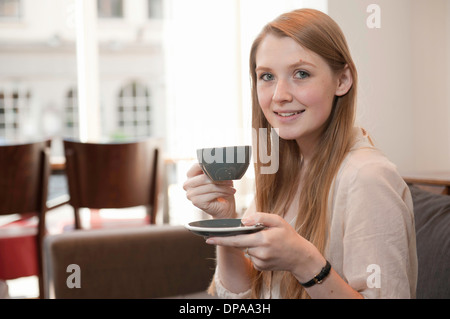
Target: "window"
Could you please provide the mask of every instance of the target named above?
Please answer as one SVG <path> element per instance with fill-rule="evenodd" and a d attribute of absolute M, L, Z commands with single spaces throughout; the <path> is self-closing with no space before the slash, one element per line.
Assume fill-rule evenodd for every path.
<path fill-rule="evenodd" d="M 148 17 L 151 19 L 162 19 L 163 15 L 163 7 L 162 0 L 148 0 Z"/>
<path fill-rule="evenodd" d="M 0 89 L 0 138 L 7 140 L 14 140 L 21 139 L 24 132 L 22 132 L 25 128 L 20 124 L 24 123 L 24 117 L 29 111 L 29 107 L 31 98 L 31 94 L 28 90 L 16 88 L 12 89 L 13 90 Z"/>
<path fill-rule="evenodd" d="M 0 18 L 3 19 L 20 19 L 21 15 L 20 9 L 21 5 L 20 0 L 0 0 Z"/>
<path fill-rule="evenodd" d="M 136 137 L 151 136 L 151 123 L 150 100 L 149 90 L 143 85 L 135 81 L 121 88 L 118 99 L 118 127 L 121 129 L 122 133 L 129 137 Z"/>
<path fill-rule="evenodd" d="M 66 137 L 77 138 L 79 134 L 78 129 L 79 125 L 78 124 L 79 120 L 78 119 L 78 100 L 77 96 L 78 96 L 76 88 L 71 88 L 68 92 L 66 96 L 65 106 L 64 131 L 64 136 Z"/>
<path fill-rule="evenodd" d="M 101 18 L 122 18 L 123 16 L 123 1 L 121 0 L 98 0 L 98 16 Z"/>

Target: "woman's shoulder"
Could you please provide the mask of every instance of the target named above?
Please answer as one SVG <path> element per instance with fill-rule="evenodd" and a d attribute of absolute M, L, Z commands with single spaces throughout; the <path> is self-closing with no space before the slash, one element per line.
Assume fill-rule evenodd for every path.
<path fill-rule="evenodd" d="M 403 184 L 403 180 L 398 172 L 396 165 L 381 151 L 373 145 L 372 141 L 365 131 L 362 131 L 366 134 L 361 134 L 357 137 L 353 146 L 345 158 L 339 170 L 337 178 L 352 183 L 364 183 L 368 182 L 372 183 L 377 180 L 386 180 L 397 183 Z"/>
<path fill-rule="evenodd" d="M 388 159 L 382 152 L 375 147 L 366 145 L 363 142 L 359 147 L 355 147 L 348 153 L 339 170 L 334 182 L 334 186 L 330 195 L 333 194 L 333 202 L 337 205 L 348 205 L 348 201 L 352 201 L 352 211 L 356 210 L 359 215 L 364 216 L 372 214 L 374 218 L 378 218 L 382 214 L 388 214 L 390 219 L 394 214 L 392 207 L 400 207 L 399 211 L 406 213 L 411 217 L 412 209 L 412 201 L 408 186 L 399 173 L 395 164 Z M 389 206 L 389 209 L 380 209 L 384 205 Z M 365 209 L 359 209 L 360 205 L 364 205 Z M 375 214 L 372 209 L 376 210 Z"/>
<path fill-rule="evenodd" d="M 349 152 L 342 166 L 344 170 L 357 172 L 361 171 L 369 171 L 383 169 L 396 170 L 396 165 L 387 158 L 381 151 L 374 147 L 363 148 L 355 149 Z"/>

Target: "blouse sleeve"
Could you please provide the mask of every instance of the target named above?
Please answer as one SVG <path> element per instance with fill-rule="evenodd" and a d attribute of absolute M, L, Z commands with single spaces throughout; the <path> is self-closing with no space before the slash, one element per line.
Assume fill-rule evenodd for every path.
<path fill-rule="evenodd" d="M 234 293 L 225 288 L 220 280 L 219 276 L 218 267 L 216 267 L 216 270 L 214 276 L 214 283 L 217 297 L 224 299 L 249 299 L 251 296 L 251 289 L 248 290 L 244 292 L 238 293 Z"/>
<path fill-rule="evenodd" d="M 216 268 L 215 273 L 213 279 L 215 293 L 219 298 L 228 299 L 249 299 L 251 296 L 251 289 L 248 290 L 240 293 L 234 293 L 225 288 L 220 279 L 220 275 L 219 268 L 217 265 Z M 255 212 L 256 210 L 256 205 L 254 200 L 252 200 L 243 217 L 250 213 Z"/>
<path fill-rule="evenodd" d="M 365 164 L 358 168 L 348 181 L 344 197 L 345 206 L 342 211 L 344 215 L 343 230 L 343 250 L 342 270 L 345 278 L 351 286 L 366 298 L 415 298 L 417 267 L 417 262 L 413 211 L 411 195 L 407 186 L 397 172 L 393 164 L 376 162 Z"/>

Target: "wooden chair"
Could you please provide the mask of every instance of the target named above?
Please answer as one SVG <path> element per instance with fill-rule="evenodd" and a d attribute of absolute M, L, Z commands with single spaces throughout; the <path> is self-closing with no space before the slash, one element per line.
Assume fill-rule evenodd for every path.
<path fill-rule="evenodd" d="M 147 207 L 148 220 L 150 224 L 155 224 L 157 211 L 162 173 L 162 156 L 161 152 L 162 140 L 153 138 L 125 143 L 84 143 L 67 139 L 63 140 L 66 159 L 66 169 L 70 198 L 69 203 L 73 206 L 75 213 L 75 229 L 81 229 L 80 208 L 100 209 L 113 208 L 126 208 L 138 206 L 143 206 Z"/>
<path fill-rule="evenodd" d="M 50 171 L 50 140 L 25 144 L 5 145 L 0 146 L 0 215 L 19 215 L 15 223 L 26 220 L 30 217 L 37 216 L 37 236 L 35 230 L 30 234 L 11 234 L 2 240 L 0 260 L 1 276 L 3 280 L 12 279 L 34 275 L 38 275 L 39 283 L 39 295 L 42 299 L 44 286 L 42 254 L 43 239 L 46 234 L 45 219 L 47 209 L 47 190 Z M 30 251 L 26 251 L 26 247 L 30 247 Z M 36 229 L 36 224 L 31 223 Z M 7 231 L 7 226 L 2 228 Z"/>

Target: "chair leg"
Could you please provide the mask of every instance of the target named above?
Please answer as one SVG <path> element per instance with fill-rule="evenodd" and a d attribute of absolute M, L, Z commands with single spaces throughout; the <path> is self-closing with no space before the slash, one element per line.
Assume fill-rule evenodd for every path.
<path fill-rule="evenodd" d="M 74 208 L 74 215 L 75 225 L 75 229 L 79 229 L 83 228 L 81 226 L 80 209 L 81 208 Z"/>
<path fill-rule="evenodd" d="M 148 219 L 149 224 L 156 224 L 156 218 L 155 213 L 152 206 L 148 205 L 150 206 L 146 206 L 146 208 Z"/>
<path fill-rule="evenodd" d="M 39 294 L 38 299 L 45 299 L 44 290 L 44 273 L 43 246 L 44 238 L 47 234 L 46 219 L 46 211 L 44 208 L 43 211 L 40 215 L 38 226 L 38 232 L 36 237 L 37 245 L 38 270 L 38 278 Z"/>
<path fill-rule="evenodd" d="M 44 293 L 44 271 L 43 250 L 43 239 L 45 235 L 45 231 L 44 229 L 44 233 L 39 232 L 36 237 L 38 252 L 37 250 L 38 266 L 38 280 L 39 294 L 38 298 L 40 299 L 44 299 L 45 298 Z"/>
<path fill-rule="evenodd" d="M 41 270 L 40 273 L 38 277 L 39 293 L 39 299 L 43 299 L 45 298 L 44 293 L 44 282 L 43 273 Z"/>

